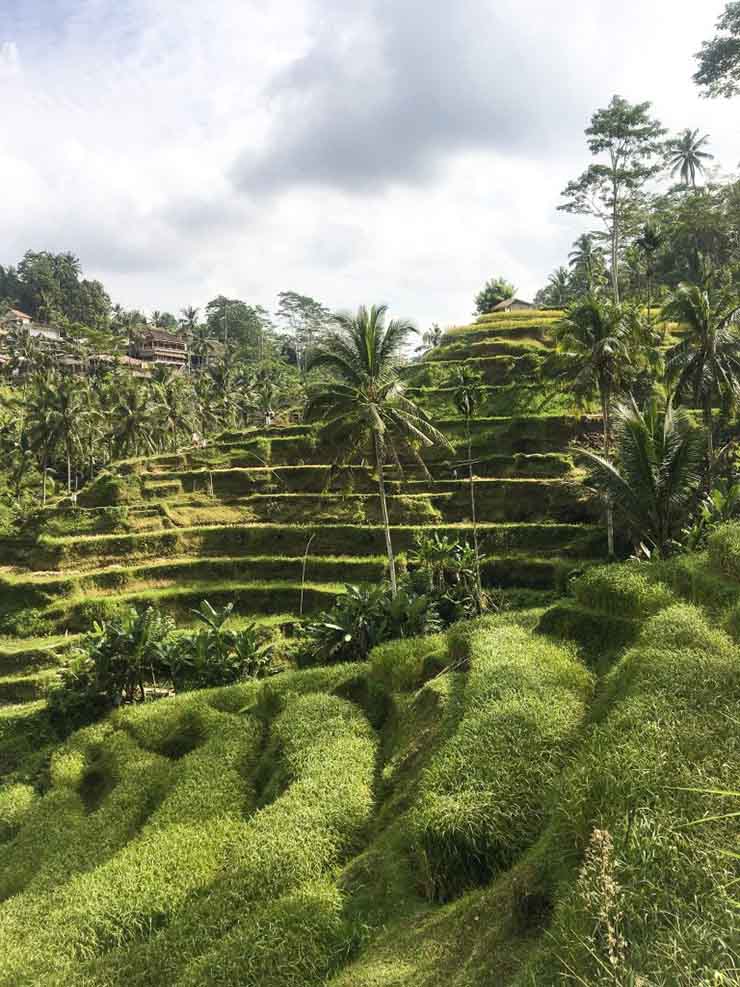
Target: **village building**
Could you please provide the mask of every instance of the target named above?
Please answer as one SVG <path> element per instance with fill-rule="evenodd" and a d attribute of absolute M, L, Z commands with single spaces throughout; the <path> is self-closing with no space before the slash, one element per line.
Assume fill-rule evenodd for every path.
<path fill-rule="evenodd" d="M 188 361 L 188 348 L 185 339 L 181 336 L 159 329 L 146 329 L 133 342 L 130 349 L 130 355 L 138 360 L 182 368 L 186 366 Z"/>
<path fill-rule="evenodd" d="M 25 327 L 30 327 L 33 321 L 31 316 L 24 312 L 16 309 L 10 309 L 0 317 L 0 327 L 5 331 Z"/>
<path fill-rule="evenodd" d="M 491 312 L 507 312 L 521 310 L 530 310 L 535 309 L 535 305 L 531 303 L 518 298 L 512 297 L 501 302 L 491 309 Z"/>

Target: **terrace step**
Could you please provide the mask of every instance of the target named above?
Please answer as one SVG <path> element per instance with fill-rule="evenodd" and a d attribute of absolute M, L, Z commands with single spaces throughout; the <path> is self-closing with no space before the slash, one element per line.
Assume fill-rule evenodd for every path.
<path fill-rule="evenodd" d="M 51 683 L 56 679 L 55 669 L 48 669 L 34 672 L 22 672 L 5 676 L 0 676 L 0 706 L 7 706 L 30 702 L 44 698 Z"/>
<path fill-rule="evenodd" d="M 497 356 L 510 356 L 517 357 L 529 355 L 544 355 L 556 345 L 551 337 L 538 338 L 531 335 L 520 337 L 499 338 L 489 333 L 482 333 L 480 338 L 472 340 L 467 336 L 453 341 L 445 342 L 425 358 L 428 362 L 444 361 L 457 358 L 473 359 Z"/>
<path fill-rule="evenodd" d="M 304 586 L 298 581 L 283 581 L 245 582 L 236 580 L 213 583 L 178 584 L 159 589 L 118 593 L 115 597 L 89 597 L 82 600 L 61 602 L 48 608 L 44 616 L 49 624 L 58 628 L 65 627 L 73 631 L 86 631 L 95 620 L 105 619 L 125 606 L 158 606 L 170 613 L 178 623 L 192 624 L 192 611 L 206 598 L 213 606 L 222 606 L 232 602 L 236 614 L 245 615 L 261 615 L 298 613 L 299 601 L 303 590 L 304 610 L 307 614 L 329 606 L 337 595 L 343 591 L 343 584 L 306 582 Z"/>
<path fill-rule="evenodd" d="M 312 551 L 323 556 L 344 556 L 350 551 L 358 557 L 377 556 L 384 552 L 384 531 L 381 525 L 334 524 L 330 525 L 251 524 L 226 526 L 204 526 L 165 531 L 114 535 L 99 535 L 82 538 L 45 538 L 35 559 L 29 560 L 37 570 L 51 571 L 100 567 L 126 559 L 130 561 L 191 555 L 228 556 L 302 555 L 309 538 L 313 535 Z M 488 552 L 497 553 L 513 550 L 558 550 L 559 554 L 569 557 L 595 557 L 603 553 L 604 537 L 601 527 L 583 524 L 561 523 L 491 523 L 479 525 L 479 535 L 487 539 Z M 415 533 L 421 531 L 438 531 L 453 538 L 472 538 L 472 525 L 461 523 L 418 526 L 407 525 L 393 526 L 394 547 L 399 551 L 413 547 Z"/>

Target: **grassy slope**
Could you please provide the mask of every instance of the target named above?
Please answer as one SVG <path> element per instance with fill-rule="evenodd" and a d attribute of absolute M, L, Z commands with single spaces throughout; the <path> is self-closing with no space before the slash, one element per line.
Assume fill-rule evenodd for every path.
<path fill-rule="evenodd" d="M 91 985 L 314 984 L 355 987 L 561 983 L 568 970 L 595 985 L 601 963 L 610 964 L 608 926 L 618 931 L 619 984 L 642 974 L 650 984 L 728 983 L 739 958 L 733 940 L 736 861 L 721 852 L 735 845 L 737 825 L 717 818 L 726 800 L 691 790 L 735 788 L 740 765 L 736 711 L 740 696 L 740 656 L 731 638 L 640 570 L 629 566 L 596 573 L 579 590 L 579 600 L 639 625 L 635 639 L 600 676 L 587 669 L 574 645 L 536 633 L 548 613 L 503 614 L 430 638 L 394 643 L 377 649 L 370 664 L 286 673 L 265 685 L 245 684 L 124 710 L 54 747 L 49 768 L 31 761 L 0 794 L 0 984 Z"/>
<path fill-rule="evenodd" d="M 714 536 L 707 553 L 665 564 L 590 569 L 570 597 L 543 611 L 503 614 L 432 637 L 377 648 L 369 665 L 284 673 L 264 685 L 245 684 L 126 709 L 60 743 L 40 698 L 54 666 L 76 637 L 49 633 L 78 627 L 123 599 L 159 601 L 181 616 L 201 598 L 238 597 L 241 622 L 252 612 L 278 624 L 295 610 L 299 565 L 309 535 L 314 535 L 308 606 L 318 606 L 343 578 L 377 579 L 382 569 L 382 532 L 374 515 L 373 477 L 358 465 L 336 485 L 353 496 L 324 494 L 327 453 L 306 426 L 227 436 L 214 448 L 122 464 L 120 480 L 102 479 L 83 508 L 48 512 L 29 573 L 24 555 L 0 576 L 0 618 L 25 640 L 0 639 L 0 877 L 0 984 L 87 987 L 230 985 L 367 987 L 600 984 L 658 987 L 737 983 L 737 891 L 736 824 L 720 817 L 729 800 L 695 790 L 738 788 L 740 535 L 734 528 Z M 489 583 L 546 588 L 601 551 L 604 536 L 568 486 L 579 474 L 569 443 L 599 422 L 575 417 L 564 402 L 511 386 L 512 373 L 537 381 L 554 315 L 521 313 L 449 331 L 436 358 L 410 369 L 409 378 L 427 407 L 451 415 L 444 377 L 459 358 L 476 363 L 491 386 L 474 438 L 484 542 Z M 443 461 L 434 465 L 435 484 L 414 472 L 392 485 L 396 545 L 406 550 L 421 526 L 467 535 L 466 488 Z M 461 421 L 445 422 L 461 456 Z"/>

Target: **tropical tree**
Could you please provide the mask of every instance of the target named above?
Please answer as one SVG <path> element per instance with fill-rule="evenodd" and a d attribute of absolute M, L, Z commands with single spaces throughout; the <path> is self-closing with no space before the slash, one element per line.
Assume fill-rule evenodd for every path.
<path fill-rule="evenodd" d="M 572 299 L 573 294 L 571 283 L 571 275 L 567 268 L 561 266 L 551 273 L 543 293 L 543 299 L 545 304 L 551 307 L 560 308 L 565 308 Z"/>
<path fill-rule="evenodd" d="M 647 296 L 648 318 L 650 318 L 652 302 L 652 289 L 655 270 L 655 261 L 657 253 L 663 243 L 663 237 L 656 227 L 652 223 L 647 223 L 635 241 L 635 246 L 644 259 L 647 285 Z"/>
<path fill-rule="evenodd" d="M 198 322 L 199 308 L 191 306 L 187 306 L 181 309 L 181 317 L 179 321 L 179 324 L 182 329 L 191 333 L 195 331 Z"/>
<path fill-rule="evenodd" d="M 604 278 L 604 261 L 602 249 L 595 244 L 593 235 L 585 233 L 576 239 L 568 256 L 569 265 L 573 271 L 574 278 L 583 284 L 587 293 L 594 293 Z"/>
<path fill-rule="evenodd" d="M 417 442 L 427 447 L 446 440 L 432 424 L 425 413 L 406 397 L 399 373 L 402 346 L 416 330 L 405 320 L 386 321 L 387 306 L 374 304 L 370 309 L 363 306 L 354 314 L 338 314 L 333 317 L 334 327 L 310 354 L 306 369 L 323 370 L 329 375 L 315 386 L 307 402 L 306 417 L 308 421 L 325 420 L 323 433 L 328 445 L 336 450 L 335 465 L 344 465 L 356 457 L 370 453 L 375 463 L 382 520 L 384 529 L 392 596 L 397 594 L 396 571 L 386 496 L 385 467 L 389 454 L 399 463 L 396 442 L 412 445 Z"/>
<path fill-rule="evenodd" d="M 193 331 L 190 344 L 190 351 L 193 356 L 197 357 L 198 361 L 198 366 L 202 368 L 208 365 L 211 352 L 213 348 L 213 341 L 210 330 L 207 324 L 203 323 L 197 325 Z"/>
<path fill-rule="evenodd" d="M 488 280 L 475 299 L 476 313 L 480 315 L 489 313 L 501 302 L 514 296 L 516 289 L 511 283 L 501 277 L 497 277 L 492 279 Z"/>
<path fill-rule="evenodd" d="M 610 244 L 612 290 L 615 303 L 620 301 L 618 273 L 621 246 L 625 236 L 634 229 L 643 203 L 642 191 L 646 183 L 660 171 L 661 165 L 657 159 L 662 150 L 661 140 L 665 132 L 658 121 L 649 117 L 650 102 L 632 104 L 615 94 L 608 107 L 595 111 L 586 132 L 588 148 L 594 156 L 604 156 L 605 160 L 592 163 L 580 177 L 568 183 L 562 194 L 566 201 L 558 208 L 569 213 L 595 216 L 604 224 Z"/>
<path fill-rule="evenodd" d="M 299 368 L 304 370 L 307 356 L 316 339 L 325 329 L 331 317 L 331 313 L 320 303 L 311 297 L 291 291 L 285 291 L 278 295 L 278 307 L 275 314 L 280 319 L 290 336 L 291 343 Z"/>
<path fill-rule="evenodd" d="M 421 337 L 422 341 L 421 345 L 415 348 L 415 352 L 421 354 L 425 353 L 439 345 L 440 345 L 444 332 L 437 323 L 433 323 L 430 329 L 424 332 Z"/>
<path fill-rule="evenodd" d="M 189 379 L 167 368 L 161 378 L 153 382 L 153 396 L 157 406 L 152 410 L 158 420 L 158 427 L 164 438 L 163 445 L 167 448 L 174 450 L 180 445 L 191 438 L 194 425 L 192 394 Z"/>
<path fill-rule="evenodd" d="M 664 556 L 672 551 L 689 516 L 702 480 L 701 469 L 705 446 L 701 430 L 695 427 L 686 409 L 674 409 L 670 401 L 663 408 L 653 399 L 642 412 L 633 401 L 618 405 L 613 416 L 615 457 L 613 461 L 585 449 L 579 451 L 591 467 L 593 483 L 608 496 L 616 511 L 625 520 L 638 555 L 647 547 L 651 555 Z"/>
<path fill-rule="evenodd" d="M 83 400 L 83 388 L 79 379 L 51 374 L 36 377 L 29 397 L 29 423 L 33 446 L 42 451 L 43 469 L 46 470 L 49 458 L 55 449 L 60 448 L 66 462 L 67 490 L 72 493 L 72 468 L 77 454 L 81 449 L 85 411 Z"/>
<path fill-rule="evenodd" d="M 450 382 L 453 389 L 453 403 L 465 420 L 468 474 L 475 559 L 475 574 L 479 600 L 482 594 L 475 489 L 472 451 L 471 424 L 482 395 L 483 379 L 479 372 L 466 365 L 462 365 L 455 368 Z"/>
<path fill-rule="evenodd" d="M 695 83 L 704 90 L 704 94 L 713 97 L 720 96 L 728 98 L 737 94 L 740 90 L 740 2 L 730 0 L 717 22 L 717 33 L 713 39 L 703 43 L 700 51 L 696 55 L 699 67 L 693 78 Z"/>
<path fill-rule="evenodd" d="M 610 445 L 610 407 L 613 396 L 622 385 L 632 361 L 631 347 L 635 326 L 633 316 L 622 306 L 590 295 L 572 305 L 556 330 L 556 334 L 563 375 L 567 377 L 577 400 L 583 401 L 598 396 L 602 411 L 604 456 L 608 458 Z M 614 551 L 613 519 L 611 507 L 607 500 L 608 549 L 610 557 Z"/>
<path fill-rule="evenodd" d="M 670 349 L 666 355 L 666 372 L 669 381 L 674 384 L 679 399 L 689 395 L 702 410 L 707 437 L 707 448 L 711 465 L 713 458 L 713 403 L 721 398 L 733 404 L 740 395 L 740 335 L 737 322 L 740 304 L 721 295 L 714 297 L 708 288 L 695 285 L 681 284 L 670 297 L 663 308 L 663 318 L 680 322 L 685 333 L 680 342 Z"/>
<path fill-rule="evenodd" d="M 158 430 L 158 424 L 148 387 L 133 378 L 123 374 L 118 377 L 113 393 L 115 401 L 111 410 L 108 438 L 113 456 L 125 458 L 155 451 L 156 447 L 155 436 Z"/>
<path fill-rule="evenodd" d="M 702 149 L 707 145 L 709 139 L 707 135 L 700 137 L 698 129 L 693 130 L 686 128 L 681 134 L 667 143 L 668 159 L 668 165 L 671 169 L 671 176 L 674 177 L 680 173 L 681 180 L 684 185 L 696 188 L 696 175 L 704 173 L 704 161 L 713 160 L 713 155 Z"/>

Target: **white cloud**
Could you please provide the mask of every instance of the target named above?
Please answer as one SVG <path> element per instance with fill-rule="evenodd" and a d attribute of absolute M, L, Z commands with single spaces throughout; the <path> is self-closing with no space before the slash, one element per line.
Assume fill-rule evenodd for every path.
<path fill-rule="evenodd" d="M 21 64 L 20 55 L 17 44 L 12 41 L 2 41 L 0 44 L 0 80 L 5 81 L 20 75 L 21 71 Z"/>
<path fill-rule="evenodd" d="M 128 305 L 174 309 L 205 302 L 220 290 L 271 306 L 279 290 L 294 289 L 313 294 L 334 307 L 381 298 L 422 325 L 465 320 L 481 282 L 492 273 L 506 274 L 530 295 L 563 258 L 580 222 L 556 212 L 560 190 L 587 162 L 583 132 L 591 112 L 617 92 L 633 100 L 653 99 L 656 113 L 672 128 L 695 126 L 711 133 L 713 151 L 728 170 L 740 159 L 736 103 L 701 101 L 691 82 L 693 53 L 710 34 L 724 2 L 712 0 L 699 9 L 683 0 L 626 0 L 617 8 L 603 0 L 575 0 L 564 12 L 541 0 L 406 0 L 276 0 L 271 5 L 255 0 L 117 0 L 5 0 L 0 49 L 4 135 L 0 145 L 2 263 L 15 262 L 26 248 L 77 251 L 88 274 L 102 278 L 116 299 Z"/>

